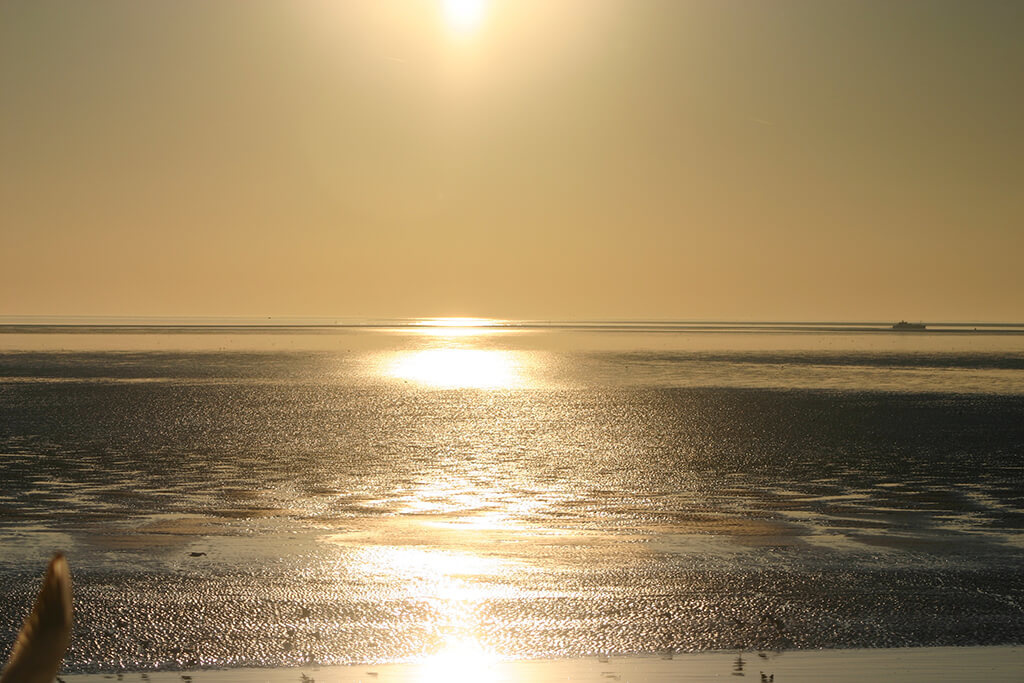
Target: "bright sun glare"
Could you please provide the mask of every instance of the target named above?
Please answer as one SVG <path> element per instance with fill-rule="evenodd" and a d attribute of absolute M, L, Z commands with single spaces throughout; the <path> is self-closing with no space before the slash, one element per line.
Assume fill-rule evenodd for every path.
<path fill-rule="evenodd" d="M 443 318 L 434 318 L 422 320 L 419 325 L 431 327 L 485 327 L 497 325 L 498 321 L 492 319 L 480 318 L 456 317 L 445 317 Z"/>
<path fill-rule="evenodd" d="M 442 0 L 445 22 L 453 31 L 464 34 L 470 33 L 479 27 L 483 20 L 486 0 Z"/>
<path fill-rule="evenodd" d="M 507 351 L 448 348 L 437 348 L 400 354 L 389 367 L 389 374 L 399 378 L 438 388 L 448 388 L 506 389 L 518 386 L 522 381 L 513 355 Z"/>
<path fill-rule="evenodd" d="M 499 662 L 498 658 L 489 653 L 472 639 L 450 639 L 442 651 L 432 656 L 422 663 L 418 680 L 422 683 L 485 683 L 498 680 L 493 667 Z"/>

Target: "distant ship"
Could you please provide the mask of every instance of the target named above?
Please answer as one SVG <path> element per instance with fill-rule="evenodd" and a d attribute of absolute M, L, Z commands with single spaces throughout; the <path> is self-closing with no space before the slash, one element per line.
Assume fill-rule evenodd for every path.
<path fill-rule="evenodd" d="M 902 320 L 892 325 L 892 330 L 901 331 L 921 331 L 926 330 L 926 325 L 922 323 L 912 323 Z"/>

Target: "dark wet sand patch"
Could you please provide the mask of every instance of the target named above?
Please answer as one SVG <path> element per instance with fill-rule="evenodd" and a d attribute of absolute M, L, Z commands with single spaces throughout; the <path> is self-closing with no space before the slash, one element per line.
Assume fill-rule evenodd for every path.
<path fill-rule="evenodd" d="M 284 508 L 268 507 L 240 507 L 238 508 L 222 508 L 210 510 L 206 513 L 213 517 L 241 520 L 287 516 L 293 512 Z"/>
<path fill-rule="evenodd" d="M 131 528 L 102 526 L 93 528 L 82 538 L 89 544 L 102 549 L 113 550 L 126 550 L 180 546 L 188 545 L 200 537 L 224 534 L 226 530 L 223 524 L 209 517 L 189 515 L 165 517 L 149 521 Z"/>

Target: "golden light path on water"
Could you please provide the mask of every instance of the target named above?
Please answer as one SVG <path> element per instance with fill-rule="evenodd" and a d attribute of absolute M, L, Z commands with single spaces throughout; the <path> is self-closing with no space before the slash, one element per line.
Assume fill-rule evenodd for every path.
<path fill-rule="evenodd" d="M 370 578 L 396 588 L 394 596 L 426 603 L 431 612 L 428 628 L 435 638 L 434 648 L 417 662 L 419 671 L 414 679 L 423 682 L 496 680 L 496 666 L 502 659 L 492 648 L 486 645 L 478 608 L 490 600 L 517 598 L 516 589 L 498 587 L 503 578 L 526 569 L 514 558 L 489 556 L 486 550 L 498 533 L 482 529 L 478 533 L 460 523 L 428 522 L 414 518 L 410 520 L 399 520 L 378 530 L 361 544 L 355 554 L 356 564 Z M 341 537 L 340 543 L 351 542 Z"/>
<path fill-rule="evenodd" d="M 499 596 L 474 581 L 474 577 L 497 577 L 510 570 L 503 561 L 467 552 L 454 552 L 432 549 L 384 547 L 368 553 L 377 570 L 390 580 L 403 583 L 429 601 L 434 615 L 431 627 L 439 638 L 438 648 L 419 662 L 419 674 L 416 679 L 424 683 L 446 681 L 492 681 L 492 667 L 501 660 L 498 655 L 482 643 L 474 606 Z"/>
<path fill-rule="evenodd" d="M 468 683 L 473 682 L 488 683 L 498 680 L 498 676 L 493 667 L 499 662 L 499 658 L 483 650 L 475 641 L 453 639 L 443 650 L 422 663 L 418 680 L 422 683 L 440 683 L 444 681 L 458 683 Z"/>
<path fill-rule="evenodd" d="M 436 348 L 401 354 L 392 361 L 389 372 L 394 377 L 438 388 L 451 389 L 464 388 L 487 389 L 509 389 L 522 385 L 522 378 L 518 371 L 514 355 L 506 351 L 457 348 Z"/>
<path fill-rule="evenodd" d="M 450 328 L 460 328 L 467 331 L 470 334 L 481 334 L 481 328 L 489 328 L 497 326 L 505 322 L 495 319 L 458 317 L 444 317 L 440 318 L 422 319 L 415 324 L 420 327 L 431 328 L 445 328 L 449 330 L 443 334 L 450 334 Z"/>
<path fill-rule="evenodd" d="M 495 332 L 499 321 L 465 318 L 442 318 L 422 321 L 418 331 L 433 342 L 427 348 L 396 352 L 385 364 L 384 375 L 439 389 L 507 389 L 520 388 L 526 384 L 522 356 L 509 351 L 490 348 L 477 348 L 473 343 L 474 338 Z"/>
<path fill-rule="evenodd" d="M 420 660 L 415 680 L 422 683 L 471 681 L 485 683 L 498 680 L 500 656 L 484 643 L 477 607 L 491 600 L 513 597 L 514 587 L 499 588 L 505 577 L 529 570 L 520 559 L 494 549 L 510 539 L 523 543 L 532 533 L 519 522 L 531 503 L 511 500 L 507 492 L 495 487 L 496 472 L 481 473 L 461 463 L 421 481 L 407 493 L 399 514 L 356 538 L 345 533 L 329 540 L 346 545 L 357 544 L 356 555 L 361 570 L 410 597 L 428 602 L 433 614 L 432 632 L 437 635 L 435 649 Z M 382 376 L 419 384 L 424 390 L 467 390 L 505 391 L 530 385 L 527 355 L 497 348 L 484 340 L 501 331 L 501 321 L 464 318 L 441 318 L 422 321 L 416 325 L 414 349 L 391 352 L 377 367 Z M 460 431 L 473 431 L 471 423 L 459 426 Z"/>

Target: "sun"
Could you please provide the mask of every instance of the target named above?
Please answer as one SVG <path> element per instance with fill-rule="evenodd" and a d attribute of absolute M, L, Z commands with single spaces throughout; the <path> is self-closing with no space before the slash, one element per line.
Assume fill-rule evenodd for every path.
<path fill-rule="evenodd" d="M 468 34 L 473 32 L 479 27 L 483 20 L 486 0 L 442 0 L 443 10 L 445 21 L 448 27 L 454 32 L 462 34 Z"/>

